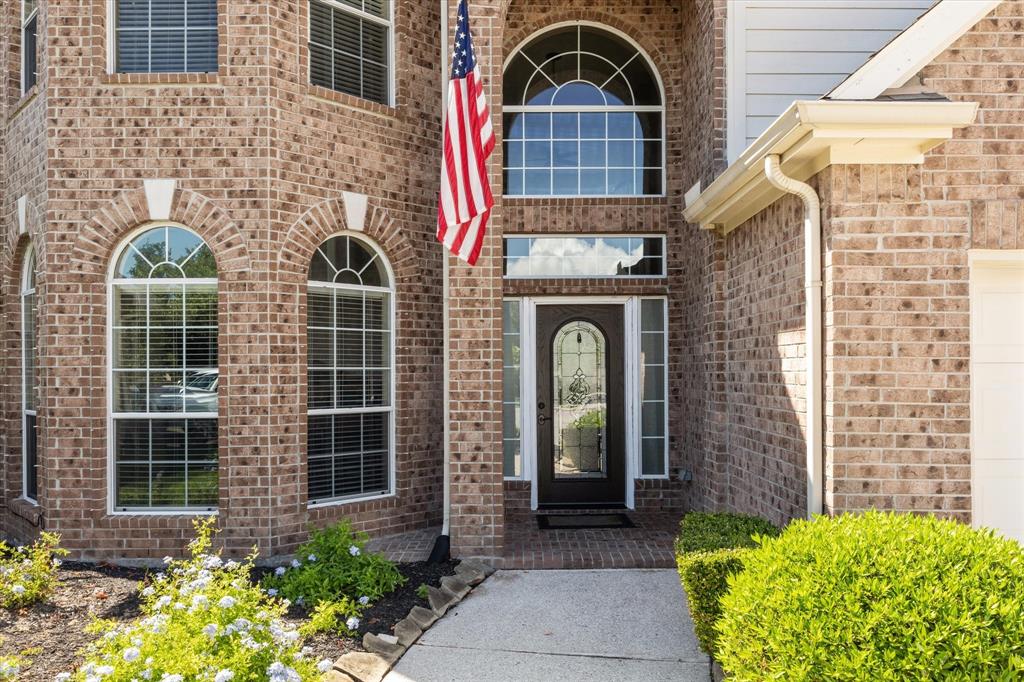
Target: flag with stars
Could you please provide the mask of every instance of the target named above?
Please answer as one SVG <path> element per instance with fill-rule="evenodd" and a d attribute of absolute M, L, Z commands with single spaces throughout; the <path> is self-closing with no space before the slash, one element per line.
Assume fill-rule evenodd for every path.
<path fill-rule="evenodd" d="M 438 215 L 437 238 L 451 252 L 471 265 L 475 264 L 479 256 L 493 202 L 486 163 L 495 146 L 495 137 L 470 31 L 467 1 L 461 0 L 459 4 L 450 80 L 447 96 L 447 114 L 443 137 L 443 161 Z"/>

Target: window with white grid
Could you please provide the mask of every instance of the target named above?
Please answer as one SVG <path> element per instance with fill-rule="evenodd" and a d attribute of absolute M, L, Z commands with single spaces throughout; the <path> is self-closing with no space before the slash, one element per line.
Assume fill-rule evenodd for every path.
<path fill-rule="evenodd" d="M 22 356 L 22 418 L 23 438 L 22 461 L 23 480 L 22 497 L 34 501 L 38 499 L 37 404 L 37 388 L 38 384 L 37 369 L 37 338 L 36 260 L 34 251 L 30 246 L 26 254 L 21 286 Z"/>
<path fill-rule="evenodd" d="M 667 476 L 667 319 L 666 300 L 659 298 L 643 298 L 641 302 L 640 329 L 641 335 L 640 343 L 641 353 L 640 370 L 641 376 L 641 476 L 658 478 Z"/>
<path fill-rule="evenodd" d="M 392 490 L 394 350 L 393 327 L 393 286 L 387 262 L 376 247 L 359 237 L 340 235 L 328 240 L 315 251 L 309 273 L 307 309 L 308 387 L 308 498 L 311 505 L 389 494 Z"/>
<path fill-rule="evenodd" d="M 664 105 L 658 77 L 645 55 L 627 37 L 593 25 L 575 24 L 556 27 L 529 39 L 509 60 L 503 76 L 504 194 L 511 196 L 627 196 L 663 194 L 664 175 Z"/>
<path fill-rule="evenodd" d="M 391 102 L 390 71 L 392 33 L 391 0 L 310 0 L 309 46 L 310 83 L 384 104 Z"/>
<path fill-rule="evenodd" d="M 215 509 L 218 502 L 218 331 L 217 270 L 213 254 L 201 238 L 184 228 L 167 224 L 144 231 L 127 244 L 119 257 L 111 284 L 111 384 L 114 509 L 120 511 L 182 511 Z"/>
<path fill-rule="evenodd" d="M 217 0 L 114 0 L 115 71 L 125 73 L 153 73 L 216 72 L 218 68 Z"/>

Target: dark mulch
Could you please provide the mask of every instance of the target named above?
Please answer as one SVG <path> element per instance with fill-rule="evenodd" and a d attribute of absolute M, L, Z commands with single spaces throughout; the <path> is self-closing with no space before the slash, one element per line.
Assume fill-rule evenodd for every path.
<path fill-rule="evenodd" d="M 49 600 L 18 611 L 0 610 L 0 654 L 25 656 L 31 664 L 23 670 L 19 680 L 51 682 L 57 673 L 72 670 L 80 661 L 76 652 L 94 639 L 94 635 L 84 630 L 96 618 L 129 620 L 139 615 L 138 584 L 146 576 L 146 570 L 65 561 L 58 572 L 59 585 Z"/>
<path fill-rule="evenodd" d="M 58 571 L 59 587 L 47 602 L 17 611 L 0 610 L 0 655 L 22 655 L 31 661 L 18 679 L 22 682 L 51 682 L 57 673 L 72 670 L 82 661 L 77 652 L 94 639 L 85 629 L 96 618 L 130 620 L 139 616 L 138 585 L 146 576 L 148 570 L 66 561 Z M 416 563 L 398 564 L 398 569 L 407 579 L 406 584 L 376 603 L 364 613 L 357 638 L 320 634 L 305 643 L 313 649 L 315 659 L 335 659 L 347 651 L 362 650 L 362 636 L 365 632 L 386 633 L 416 605 L 428 606 L 415 592 L 422 583 L 438 586 L 441 577 L 453 574 L 456 561 L 438 564 Z M 306 610 L 292 606 L 288 619 L 297 626 L 306 619 Z"/>

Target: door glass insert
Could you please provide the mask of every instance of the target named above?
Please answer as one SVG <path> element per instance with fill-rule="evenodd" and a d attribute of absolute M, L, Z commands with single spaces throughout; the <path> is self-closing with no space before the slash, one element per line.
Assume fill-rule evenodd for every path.
<path fill-rule="evenodd" d="M 559 479 L 586 478 L 605 478 L 607 474 L 607 412 L 606 359 L 607 341 L 602 331 L 591 323 L 578 320 L 567 323 L 557 331 L 553 342 L 554 389 L 553 422 L 555 451 L 554 456 L 554 476 Z"/>

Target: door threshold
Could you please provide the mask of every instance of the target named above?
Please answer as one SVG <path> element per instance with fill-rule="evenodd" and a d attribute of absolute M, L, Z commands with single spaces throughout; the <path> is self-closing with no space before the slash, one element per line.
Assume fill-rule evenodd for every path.
<path fill-rule="evenodd" d="M 540 512 L 545 511 L 557 511 L 555 510 L 568 511 L 610 510 L 627 510 L 626 504 L 621 503 L 539 503 L 536 511 Z"/>

